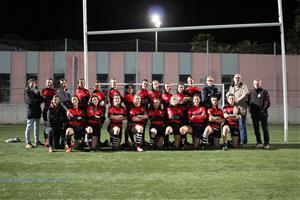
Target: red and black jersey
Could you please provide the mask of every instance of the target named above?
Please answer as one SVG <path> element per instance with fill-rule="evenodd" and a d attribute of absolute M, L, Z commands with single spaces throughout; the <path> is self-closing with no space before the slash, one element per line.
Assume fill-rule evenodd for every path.
<path fill-rule="evenodd" d="M 104 93 L 102 91 L 98 90 L 95 90 L 93 91 L 91 96 L 95 95 L 96 96 L 98 97 L 100 103 L 102 101 L 104 102 L 104 106 L 103 104 L 101 105 L 100 106 L 101 109 L 104 114 L 106 112 L 106 108 L 105 103 L 106 97 Z"/>
<path fill-rule="evenodd" d="M 205 125 L 206 120 L 207 118 L 207 114 L 206 107 L 204 106 L 193 106 L 188 108 L 188 118 L 189 122 L 203 124 L 201 125 Z"/>
<path fill-rule="evenodd" d="M 109 97 L 111 106 L 113 103 L 113 98 L 115 95 L 119 95 L 121 97 L 121 101 L 122 101 L 122 97 L 123 98 L 120 91 L 118 89 L 114 89 L 112 87 L 109 91 Z"/>
<path fill-rule="evenodd" d="M 108 117 L 110 118 L 111 115 L 119 115 L 126 116 L 126 109 L 122 106 L 119 107 L 115 106 L 110 106 L 108 110 Z M 124 120 L 120 120 L 110 119 L 110 124 L 113 125 L 120 127 L 122 127 L 122 121 Z"/>
<path fill-rule="evenodd" d="M 184 112 L 187 112 L 188 107 L 188 103 L 190 102 L 184 100 L 185 97 L 189 97 L 187 95 L 178 93 L 174 95 L 177 100 L 179 106 L 180 105 L 182 107 Z"/>
<path fill-rule="evenodd" d="M 183 117 L 184 119 L 184 112 L 182 107 L 180 106 L 174 106 L 170 105 L 169 107 L 168 105 L 167 112 L 167 116 L 169 120 L 169 122 L 174 123 L 180 123 L 181 125 L 182 121 Z"/>
<path fill-rule="evenodd" d="M 90 94 L 88 90 L 84 88 L 77 88 L 75 95 L 78 97 L 79 101 L 79 107 L 85 108 L 86 110 L 86 106 L 87 107 L 90 96 Z"/>
<path fill-rule="evenodd" d="M 217 108 L 208 108 L 208 117 L 219 117 L 223 119 L 224 119 L 223 111 L 221 109 Z M 208 121 L 208 126 L 209 124 L 212 128 L 216 129 L 221 130 L 221 123 L 217 122 Z"/>
<path fill-rule="evenodd" d="M 141 97 L 142 105 L 146 105 L 144 106 L 148 107 L 149 101 L 148 95 L 148 91 L 149 90 L 145 89 L 140 88 L 137 92 L 137 95 Z"/>
<path fill-rule="evenodd" d="M 75 125 L 79 126 L 84 125 L 86 114 L 85 116 L 85 111 L 81 109 L 77 108 L 72 108 L 67 110 L 67 115 L 69 122 L 69 124 L 74 125 Z"/>
<path fill-rule="evenodd" d="M 132 121 L 132 118 L 137 116 L 139 115 L 143 115 L 147 114 L 147 108 L 146 110 L 145 106 L 141 105 L 142 106 L 136 107 L 134 106 L 130 108 L 130 118 L 132 122 L 132 123 L 142 125 L 140 126 L 145 126 L 145 125 L 147 121 L 147 119 L 142 119 L 138 121 Z"/>
<path fill-rule="evenodd" d="M 170 98 L 171 100 L 172 94 L 170 93 L 163 93 L 162 96 L 162 101 L 165 107 L 169 106 Z"/>
<path fill-rule="evenodd" d="M 163 109 L 149 109 L 148 112 L 148 116 L 151 123 L 152 124 L 159 125 L 163 125 L 166 119 L 165 112 L 165 110 Z"/>
<path fill-rule="evenodd" d="M 225 124 L 231 126 L 235 127 L 233 128 L 238 128 L 239 126 L 238 119 L 234 118 L 227 117 L 226 119 L 225 117 Z M 224 115 L 225 113 L 231 115 L 233 114 L 234 106 L 228 105 L 226 106 L 224 106 L 223 111 Z"/>
<path fill-rule="evenodd" d="M 134 105 L 133 104 L 134 95 L 129 93 L 125 95 L 124 98 L 124 102 L 126 106 L 126 107 L 130 107 Z"/>
<path fill-rule="evenodd" d="M 89 124 L 102 124 L 103 121 L 101 119 L 105 114 L 102 110 L 100 106 L 95 106 L 91 105 L 87 107 L 87 119 Z"/>
<path fill-rule="evenodd" d="M 56 95 L 56 90 L 52 88 L 44 88 L 41 92 L 41 94 L 44 99 L 44 110 L 49 108 L 51 101 L 53 96 Z"/>
<path fill-rule="evenodd" d="M 156 98 L 161 99 L 162 94 L 161 93 L 159 90 L 149 90 L 148 93 L 148 97 L 151 103 L 152 101 L 153 103 L 153 99 Z"/>
<path fill-rule="evenodd" d="M 106 100 L 106 96 L 105 95 L 102 91 L 99 90 L 95 90 L 93 91 L 91 96 L 93 96 L 94 95 L 98 97 L 99 101 L 99 102 L 104 101 Z"/>
<path fill-rule="evenodd" d="M 177 100 L 177 101 L 179 105 L 183 105 L 184 106 L 188 104 L 188 102 L 183 100 L 185 99 L 183 98 L 188 97 L 187 95 L 178 93 L 174 95 Z"/>
<path fill-rule="evenodd" d="M 134 95 L 129 93 L 125 95 L 124 98 L 124 102 L 126 107 L 127 117 L 129 120 L 130 116 L 130 108 L 133 107 L 133 103 Z"/>
<path fill-rule="evenodd" d="M 202 95 L 201 94 L 201 89 L 199 87 L 195 86 L 190 86 L 185 89 L 185 93 L 190 97 L 192 97 L 196 94 Z"/>

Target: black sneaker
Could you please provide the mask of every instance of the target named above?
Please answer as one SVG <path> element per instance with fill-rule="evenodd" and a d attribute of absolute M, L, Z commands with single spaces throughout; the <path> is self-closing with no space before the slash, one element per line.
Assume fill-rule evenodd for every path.
<path fill-rule="evenodd" d="M 37 147 L 38 146 L 44 146 L 44 144 L 39 141 L 35 142 L 33 146 Z"/>

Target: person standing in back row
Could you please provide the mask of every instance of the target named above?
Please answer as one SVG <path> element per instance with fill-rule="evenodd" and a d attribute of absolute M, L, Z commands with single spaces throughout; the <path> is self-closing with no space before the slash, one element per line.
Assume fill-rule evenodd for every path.
<path fill-rule="evenodd" d="M 36 80 L 30 78 L 27 82 L 28 86 L 26 88 L 24 92 L 24 97 L 27 108 L 27 124 L 25 132 L 26 148 L 31 148 L 34 146 L 42 145 L 42 144 L 39 140 L 39 127 L 41 115 L 42 114 L 41 105 L 43 102 L 43 98 L 40 94 L 39 89 L 38 91 Z M 30 139 L 30 132 L 33 126 L 34 130 L 34 141 L 35 141 L 34 145 L 31 144 Z"/>
<path fill-rule="evenodd" d="M 246 146 L 248 141 L 247 138 L 247 129 L 246 125 L 247 109 L 248 96 L 249 94 L 248 88 L 241 80 L 241 75 L 239 74 L 235 74 L 233 79 L 233 83 L 230 87 L 228 92 L 226 94 L 226 98 L 228 99 L 229 94 L 233 94 L 235 98 L 234 97 L 236 105 L 238 106 L 241 112 L 241 118 L 239 119 L 240 139 L 240 143 L 242 147 L 245 147 Z"/>
<path fill-rule="evenodd" d="M 256 138 L 256 147 L 258 148 L 262 148 L 269 149 L 270 147 L 269 143 L 270 141 L 268 126 L 268 109 L 270 106 L 270 98 L 267 90 L 263 89 L 261 86 L 261 79 L 257 78 L 253 80 L 254 89 L 250 91 L 249 104 L 252 121 Z M 260 122 L 261 122 L 264 138 L 264 146 L 262 146 L 262 142 L 260 134 L 259 123 Z"/>
<path fill-rule="evenodd" d="M 44 106 L 42 114 L 45 125 L 44 132 L 44 138 L 45 146 L 47 147 L 49 146 L 48 135 L 45 130 L 46 130 L 47 126 L 47 113 L 51 103 L 51 101 L 54 95 L 56 95 L 56 90 L 54 88 L 53 80 L 52 78 L 48 78 L 46 81 L 46 88 L 42 89 L 41 94 L 44 100 Z"/>

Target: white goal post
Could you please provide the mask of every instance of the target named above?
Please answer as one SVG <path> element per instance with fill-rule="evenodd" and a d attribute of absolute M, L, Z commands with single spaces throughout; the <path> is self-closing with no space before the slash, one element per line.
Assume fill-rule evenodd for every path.
<path fill-rule="evenodd" d="M 286 67 L 285 45 L 284 34 L 283 20 L 282 5 L 282 0 L 278 0 L 278 22 L 272 23 L 265 23 L 243 24 L 237 24 L 219 25 L 197 26 L 170 27 L 152 28 L 135 29 L 117 30 L 93 31 L 87 31 L 87 0 L 83 0 L 83 18 L 84 52 L 84 77 L 88 88 L 88 35 L 96 35 L 119 34 L 139 33 L 150 32 L 155 32 L 178 31 L 197 30 L 218 29 L 241 28 L 245 28 L 268 27 L 279 27 L 280 29 L 281 48 L 282 72 L 283 96 L 284 120 L 284 142 L 287 143 L 288 141 L 288 109 L 287 90 Z"/>

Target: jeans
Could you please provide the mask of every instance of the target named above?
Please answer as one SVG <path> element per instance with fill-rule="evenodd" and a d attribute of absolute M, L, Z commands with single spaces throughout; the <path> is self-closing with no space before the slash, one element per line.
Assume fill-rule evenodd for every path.
<path fill-rule="evenodd" d="M 59 145 L 61 135 L 62 133 L 61 127 L 46 127 L 45 129 L 45 133 L 48 135 L 49 147 L 58 148 L 59 148 L 60 144 Z"/>
<path fill-rule="evenodd" d="M 240 117 L 239 122 L 240 138 L 240 143 L 243 144 L 247 144 L 247 134 L 246 119 L 246 115 L 241 115 L 241 119 Z"/>
<path fill-rule="evenodd" d="M 263 132 L 264 140 L 264 145 L 265 145 L 269 144 L 270 140 L 268 128 L 268 115 L 262 115 L 260 116 L 256 116 L 252 117 L 252 120 L 255 134 L 256 138 L 256 143 L 258 144 L 262 144 L 261 136 L 260 133 L 259 122 L 261 122 Z"/>
<path fill-rule="evenodd" d="M 39 129 L 40 119 L 27 119 L 27 124 L 25 132 L 25 138 L 26 144 L 30 144 L 31 143 L 30 140 L 30 132 L 33 126 L 34 130 L 34 140 L 36 144 L 39 140 Z"/>

